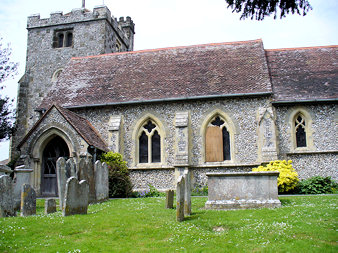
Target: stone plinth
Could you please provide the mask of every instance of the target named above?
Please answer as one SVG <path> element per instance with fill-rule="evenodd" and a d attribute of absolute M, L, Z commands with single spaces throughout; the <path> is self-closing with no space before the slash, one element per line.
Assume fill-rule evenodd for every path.
<path fill-rule="evenodd" d="M 272 208 L 281 206 L 278 196 L 277 178 L 280 172 L 276 171 L 277 172 L 246 172 L 212 173 L 207 173 L 208 179 L 208 200 L 205 205 L 205 209 L 238 209 L 261 208 L 265 207 Z"/>

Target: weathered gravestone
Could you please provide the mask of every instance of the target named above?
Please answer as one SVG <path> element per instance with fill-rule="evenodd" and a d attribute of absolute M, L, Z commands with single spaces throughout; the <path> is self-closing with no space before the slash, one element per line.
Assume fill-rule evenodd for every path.
<path fill-rule="evenodd" d="M 76 177 L 77 179 L 77 175 L 76 164 L 73 158 L 69 158 L 66 162 L 66 171 L 67 179 L 71 177 Z"/>
<path fill-rule="evenodd" d="M 88 183 L 89 187 L 89 203 L 93 203 L 96 202 L 95 182 L 94 173 L 94 167 L 92 162 L 90 158 L 81 158 L 79 164 L 79 166 L 77 172 L 77 176 L 79 181 L 84 180 Z"/>
<path fill-rule="evenodd" d="M 94 168 L 95 176 L 95 183 L 96 197 L 96 201 L 100 202 L 105 200 L 108 199 L 109 188 L 108 175 L 108 168 L 106 164 L 104 162 L 102 165 L 100 161 L 96 161 Z"/>
<path fill-rule="evenodd" d="M 61 211 L 62 209 L 64 204 L 65 190 L 67 180 L 70 173 L 71 172 L 67 172 L 65 158 L 61 157 L 57 160 L 56 164 L 57 174 L 58 193 L 59 197 L 59 204 Z"/>
<path fill-rule="evenodd" d="M 7 175 L 0 175 L 0 217 L 3 217 L 16 216 L 16 214 L 14 210 L 13 196 L 12 189 L 12 182 L 11 178 Z"/>
<path fill-rule="evenodd" d="M 56 203 L 55 199 L 48 198 L 50 199 L 46 199 L 45 202 L 45 214 L 48 214 L 56 212 Z"/>
<path fill-rule="evenodd" d="M 187 168 L 184 172 L 183 177 L 184 175 L 184 180 L 185 184 L 184 185 L 185 189 L 184 194 L 184 213 L 186 216 L 191 215 L 191 192 L 190 177 L 190 173 L 188 169 Z"/>
<path fill-rule="evenodd" d="M 64 206 L 62 212 L 63 210 L 63 216 L 67 216 L 77 214 L 87 214 L 88 203 L 89 193 L 89 187 L 88 183 L 84 180 L 83 180 L 79 182 L 75 177 L 72 177 L 67 180 L 66 186 L 65 199 L 65 201 Z"/>
<path fill-rule="evenodd" d="M 34 189 L 28 184 L 24 184 L 22 185 L 21 200 L 21 216 L 26 216 L 35 215 L 36 213 L 36 194 Z"/>
<path fill-rule="evenodd" d="M 180 176 L 179 177 L 177 182 L 176 195 L 176 220 L 180 222 L 184 220 L 184 199 L 185 183 L 184 176 L 182 175 Z"/>
<path fill-rule="evenodd" d="M 174 190 L 167 190 L 166 193 L 166 207 L 167 209 L 171 209 L 173 208 L 174 196 Z"/>
<path fill-rule="evenodd" d="M 21 201 L 21 197 L 22 185 L 25 184 L 30 184 L 31 175 L 33 171 L 32 169 L 28 169 L 25 164 L 20 166 L 17 166 L 14 171 L 15 173 L 13 188 L 14 208 L 16 210 L 20 210 Z"/>

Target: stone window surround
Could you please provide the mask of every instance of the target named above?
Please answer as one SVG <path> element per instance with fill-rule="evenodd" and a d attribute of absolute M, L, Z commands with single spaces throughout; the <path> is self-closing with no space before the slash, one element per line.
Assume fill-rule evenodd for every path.
<path fill-rule="evenodd" d="M 313 143 L 313 138 L 312 133 L 313 135 L 312 122 L 312 118 L 310 114 L 305 108 L 301 107 L 296 107 L 291 109 L 291 112 L 290 112 L 288 121 L 291 129 L 289 133 L 291 146 L 291 153 L 295 152 L 296 153 L 298 152 L 311 151 L 315 150 Z M 295 124 L 296 120 L 299 115 L 302 115 L 303 118 L 306 123 L 304 127 L 305 127 L 306 141 L 306 147 L 297 147 L 296 134 L 296 128 Z"/>
<path fill-rule="evenodd" d="M 73 28 L 64 28 L 66 29 L 54 30 L 53 43 L 53 48 L 62 48 L 73 47 L 74 43 L 74 35 Z M 67 46 L 68 42 L 68 35 L 71 34 L 72 36 L 71 45 L 69 46 Z M 63 42 L 61 47 L 59 44 L 59 36 L 62 35 L 63 35 Z"/>
<path fill-rule="evenodd" d="M 133 137 L 132 137 L 134 144 L 135 142 L 134 148 L 132 152 L 133 165 L 132 167 L 143 169 L 148 168 L 146 169 L 159 168 L 166 167 L 165 147 L 165 143 L 164 140 L 166 135 L 165 132 L 164 127 L 162 123 L 158 118 L 151 114 L 147 114 L 141 118 L 135 125 L 133 132 Z M 161 162 L 152 163 L 151 161 L 151 157 L 149 157 L 148 162 L 149 163 L 139 163 L 139 138 L 143 131 L 143 127 L 150 119 L 156 126 L 156 130 L 157 130 L 159 135 L 160 135 L 161 158 Z M 152 152 L 149 149 L 148 152 Z"/>
<path fill-rule="evenodd" d="M 235 151 L 235 135 L 237 131 L 233 122 L 228 114 L 219 109 L 216 109 L 207 115 L 201 125 L 201 128 L 200 133 L 202 137 L 202 141 L 201 160 L 201 164 L 216 166 L 225 166 L 231 164 L 235 164 L 236 162 Z M 206 155 L 205 150 L 205 142 L 206 130 L 207 128 L 210 124 L 218 115 L 225 123 L 224 124 L 228 131 L 230 136 L 230 160 L 225 160 L 221 162 L 206 162 L 205 159 Z"/>

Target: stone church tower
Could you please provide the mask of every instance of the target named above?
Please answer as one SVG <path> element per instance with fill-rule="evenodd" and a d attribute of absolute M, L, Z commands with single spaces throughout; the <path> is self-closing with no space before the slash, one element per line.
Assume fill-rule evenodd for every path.
<path fill-rule="evenodd" d="M 27 24 L 28 35 L 27 46 L 26 66 L 25 73 L 19 82 L 18 100 L 17 109 L 17 129 L 15 135 L 12 139 L 12 145 L 11 159 L 15 157 L 17 145 L 33 125 L 40 117 L 43 111 L 38 108 L 44 97 L 48 94 L 49 88 L 57 80 L 65 66 L 72 57 L 106 54 L 115 52 L 132 51 L 134 43 L 134 23 L 130 17 L 117 19 L 111 16 L 110 10 L 105 6 L 99 6 L 90 11 L 86 8 L 74 9 L 69 13 L 55 12 L 51 13 L 50 18 L 41 19 L 39 14 L 29 16 Z"/>

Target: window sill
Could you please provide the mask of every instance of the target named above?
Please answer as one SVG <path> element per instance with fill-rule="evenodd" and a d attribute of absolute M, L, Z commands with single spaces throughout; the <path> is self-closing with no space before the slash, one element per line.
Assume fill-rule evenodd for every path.
<path fill-rule="evenodd" d="M 153 170 L 170 169 L 176 169 L 173 167 L 165 166 L 161 164 L 139 164 L 139 165 L 132 167 L 129 168 L 129 170 Z"/>
<path fill-rule="evenodd" d="M 288 155 L 297 155 L 302 154 L 306 155 L 309 154 L 307 155 L 316 154 L 331 154 L 338 153 L 338 150 L 328 150 L 318 151 L 302 150 L 294 150 L 293 152 L 289 152 L 285 154 Z"/>
<path fill-rule="evenodd" d="M 256 167 L 261 165 L 260 163 L 250 164 L 242 164 L 219 162 L 208 162 L 201 165 L 193 165 L 189 167 L 194 168 L 208 168 L 213 167 L 211 168 L 220 167 Z"/>

